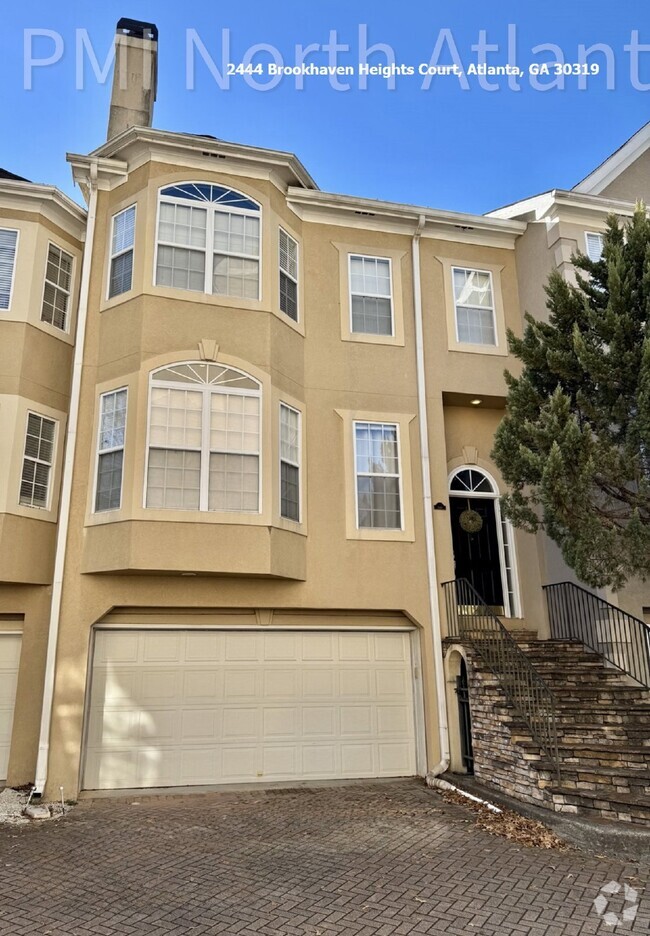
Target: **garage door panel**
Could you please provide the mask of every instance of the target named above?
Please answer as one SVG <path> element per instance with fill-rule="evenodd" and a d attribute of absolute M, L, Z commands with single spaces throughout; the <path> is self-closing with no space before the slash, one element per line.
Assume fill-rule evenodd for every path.
<path fill-rule="evenodd" d="M 263 672 L 263 692 L 264 698 L 274 699 L 279 698 L 298 699 L 301 694 L 301 685 L 300 672 L 295 668 L 289 669 L 283 668 L 268 669 Z"/>
<path fill-rule="evenodd" d="M 302 709 L 302 736 L 307 739 L 328 738 L 333 738 L 337 735 L 338 729 L 338 709 L 332 706 L 310 706 Z"/>
<path fill-rule="evenodd" d="M 301 681 L 301 694 L 304 699 L 325 699 L 332 700 L 337 697 L 338 683 L 337 674 L 331 669 L 317 668 L 312 667 L 301 671 L 300 675 Z"/>
<path fill-rule="evenodd" d="M 193 667 L 182 674 L 183 699 L 189 703 L 198 703 L 204 701 L 222 700 L 224 696 L 224 674 L 220 668 L 208 669 Z"/>
<path fill-rule="evenodd" d="M 203 709 L 192 708 L 182 712 L 181 721 L 181 741 L 194 742 L 199 739 L 210 742 L 219 741 L 223 737 L 222 714 L 218 709 L 212 708 Z"/>
<path fill-rule="evenodd" d="M 261 674 L 258 669 L 253 668 L 251 669 L 231 668 L 224 671 L 224 698 L 225 702 L 236 699 L 246 699 L 257 700 L 260 691 L 258 684 L 261 680 Z"/>
<path fill-rule="evenodd" d="M 214 663 L 223 661 L 224 657 L 224 635 L 217 632 L 207 632 L 209 633 L 186 634 L 184 658 L 187 662 L 207 663 L 209 662 Z"/>
<path fill-rule="evenodd" d="M 230 633 L 225 636 L 225 661 L 257 661 L 260 652 L 259 647 L 262 637 L 256 634 L 248 633 L 236 634 Z"/>
<path fill-rule="evenodd" d="M 181 657 L 181 646 L 184 641 L 185 634 L 181 632 L 170 631 L 145 634 L 142 651 L 142 658 L 145 663 L 151 662 L 155 663 L 162 662 L 177 662 Z"/>
<path fill-rule="evenodd" d="M 210 632 L 180 631 L 174 633 L 157 631 L 103 632 L 97 635 L 97 651 L 91 691 L 84 784 L 86 789 L 349 777 L 403 776 L 415 773 L 415 749 L 409 633 L 304 632 Z M 113 660 L 112 643 L 119 659 Z"/>
<path fill-rule="evenodd" d="M 372 674 L 369 670 L 365 669 L 342 669 L 339 673 L 339 695 L 343 698 L 369 698 L 373 693 Z"/>

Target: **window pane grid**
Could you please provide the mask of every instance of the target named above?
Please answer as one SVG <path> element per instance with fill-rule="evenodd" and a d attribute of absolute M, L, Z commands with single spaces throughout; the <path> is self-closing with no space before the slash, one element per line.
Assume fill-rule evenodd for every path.
<path fill-rule="evenodd" d="M 12 230 L 0 229 L 0 309 L 4 310 L 8 310 L 10 304 L 14 273 L 16 256 L 16 251 L 18 236 L 18 231 Z"/>
<path fill-rule="evenodd" d="M 71 285 L 72 257 L 55 245 L 49 245 L 43 301 L 40 319 L 62 330 L 66 329 L 69 298 Z"/>
<path fill-rule="evenodd" d="M 260 227 L 259 206 L 237 193 L 213 185 L 199 183 L 170 187 L 162 192 L 167 198 L 161 198 L 158 229 L 156 272 L 156 285 L 205 292 L 211 294 L 258 300 L 260 285 Z M 183 203 L 183 201 L 203 202 L 203 208 Z M 172 201 L 170 197 L 176 197 L 180 201 Z"/>
<path fill-rule="evenodd" d="M 54 421 L 30 412 L 27 422 L 23 465 L 21 477 L 19 503 L 24 506 L 46 508 L 48 503 L 50 473 L 53 461 L 55 429 L 56 425 Z"/>
<path fill-rule="evenodd" d="M 134 235 L 135 231 L 135 206 L 131 206 L 113 217 L 113 223 L 111 243 L 111 261 L 109 283 L 109 298 L 119 295 L 130 290 L 132 286 Z"/>
<path fill-rule="evenodd" d="M 98 446 L 97 478 L 95 498 L 95 512 L 117 509 L 121 507 L 122 480 L 127 406 L 127 389 L 123 389 L 102 395 L 100 399 L 100 416 Z"/>
<path fill-rule="evenodd" d="M 280 497 L 280 512 L 282 517 L 299 522 L 300 518 L 300 474 L 301 446 L 300 413 L 285 404 L 280 403 L 280 478 L 281 482 Z"/>
<path fill-rule="evenodd" d="M 396 424 L 370 423 L 355 423 L 355 456 L 358 522 L 359 528 L 401 529 L 401 502 L 398 430 Z"/>
<path fill-rule="evenodd" d="M 349 263 L 350 277 L 351 319 L 352 332 L 382 335 L 391 335 L 393 330 L 392 309 L 391 267 L 388 259 L 351 255 Z"/>
<path fill-rule="evenodd" d="M 453 267 L 452 270 L 458 342 L 465 343 L 487 345 L 496 345 L 493 296 L 491 274 L 486 271 Z"/>
<path fill-rule="evenodd" d="M 242 392 L 243 388 L 259 386 L 250 376 L 220 365 L 188 362 L 163 368 L 153 376 L 150 400 L 150 447 L 146 507 L 245 512 L 257 512 L 259 508 L 260 393 Z M 169 387 L 164 385 L 164 379 L 179 383 Z M 184 389 L 181 384 L 191 382 L 191 389 Z"/>

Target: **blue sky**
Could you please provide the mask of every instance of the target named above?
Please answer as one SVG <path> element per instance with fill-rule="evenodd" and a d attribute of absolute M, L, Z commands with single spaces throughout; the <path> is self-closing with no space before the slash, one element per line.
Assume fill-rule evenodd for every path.
<path fill-rule="evenodd" d="M 524 4 L 519 0 L 415 0 L 361 2 L 286 0 L 281 4 L 250 0 L 228 5 L 207 0 L 105 0 L 99 2 L 26 0 L 4 6 L 0 64 L 4 122 L 11 130 L 0 138 L 0 166 L 33 180 L 53 183 L 74 196 L 65 151 L 88 152 L 104 140 L 111 82 L 99 84 L 88 67 L 84 90 L 75 89 L 75 29 L 86 29 L 100 63 L 104 61 L 120 15 L 156 22 L 160 30 L 158 95 L 154 127 L 210 134 L 228 140 L 296 152 L 322 189 L 479 213 L 551 187 L 571 187 L 650 118 L 650 92 L 632 87 L 629 53 L 624 50 L 634 29 L 650 47 L 650 23 L 639 0 L 550 0 Z M 564 90 L 535 91 L 526 74 L 518 91 L 510 90 L 504 77 L 497 92 L 486 91 L 471 77 L 469 91 L 462 91 L 457 78 L 435 78 L 429 90 L 422 90 L 422 77 L 397 78 L 395 91 L 381 78 L 370 78 L 368 90 L 360 90 L 355 76 L 350 91 L 335 92 L 326 78 L 306 78 L 302 92 L 287 78 L 271 91 L 253 90 L 241 77 L 233 79 L 229 90 L 219 89 L 204 63 L 197 59 L 195 90 L 186 89 L 186 31 L 194 28 L 219 66 L 222 29 L 229 28 L 233 62 L 240 61 L 248 48 L 259 42 L 275 46 L 287 65 L 295 61 L 295 44 L 326 43 L 332 29 L 352 50 L 339 56 L 339 64 L 357 64 L 359 24 L 367 24 L 369 43 L 389 43 L 399 63 L 417 65 L 430 60 L 441 30 L 448 28 L 465 67 L 478 57 L 471 50 L 483 29 L 500 50 L 489 54 L 489 64 L 506 64 L 508 23 L 517 27 L 517 64 L 526 71 L 530 63 L 553 60 L 553 52 L 531 52 L 537 44 L 554 43 L 562 49 L 566 63 L 577 61 L 578 45 L 609 44 L 615 57 L 615 88 L 608 91 L 604 74 L 589 79 L 587 90 L 578 90 L 576 78 L 567 78 Z M 24 89 L 24 30 L 50 29 L 61 34 L 65 51 L 57 64 L 33 69 L 33 90 Z M 43 57 L 54 51 L 52 39 L 35 38 L 33 55 Z M 640 81 L 650 85 L 650 51 L 640 54 Z M 326 65 L 326 53 L 317 53 L 307 60 Z M 602 53 L 589 60 L 605 65 Z M 269 54 L 254 61 L 270 62 Z M 371 64 L 385 61 L 377 54 Z"/>

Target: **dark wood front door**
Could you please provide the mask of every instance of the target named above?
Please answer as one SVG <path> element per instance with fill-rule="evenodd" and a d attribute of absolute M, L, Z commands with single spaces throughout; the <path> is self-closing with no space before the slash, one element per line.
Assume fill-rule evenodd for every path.
<path fill-rule="evenodd" d="M 494 607 L 503 607 L 503 592 L 497 526 L 494 500 L 459 496 L 452 496 L 450 500 L 450 513 L 455 565 L 455 578 L 466 578 L 487 604 Z M 473 511 L 479 515 L 483 521 L 480 529 L 475 532 L 466 532 L 461 523 L 461 515 L 466 511 Z"/>

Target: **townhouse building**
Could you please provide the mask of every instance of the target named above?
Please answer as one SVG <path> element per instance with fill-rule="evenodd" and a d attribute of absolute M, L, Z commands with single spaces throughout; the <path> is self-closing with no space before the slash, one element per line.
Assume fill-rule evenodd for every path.
<path fill-rule="evenodd" d="M 489 453 L 505 404 L 504 369 L 518 370 L 507 349 L 506 328 L 521 334 L 523 310 L 544 314 L 542 286 L 551 267 L 569 268 L 573 249 L 595 249 L 609 211 L 628 216 L 650 185 L 647 131 L 622 162 L 571 192 L 555 192 L 482 216 L 325 193 L 293 154 L 152 128 L 158 31 L 150 24 L 120 20 L 116 42 L 130 79 L 123 88 L 116 68 L 107 141 L 89 154 L 68 156 L 85 211 L 57 190 L 6 175 L 0 179 L 0 693 L 0 775 L 13 785 L 35 783 L 38 793 L 75 799 L 82 791 L 406 776 L 468 769 L 454 691 L 462 654 L 446 653 L 451 631 L 443 582 L 468 579 L 499 627 L 547 639 L 550 629 L 542 585 L 568 577 L 551 544 L 513 528 L 499 511 L 504 485 Z M 650 598 L 643 585 L 625 591 L 621 604 L 640 621 Z"/>

